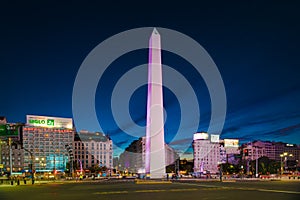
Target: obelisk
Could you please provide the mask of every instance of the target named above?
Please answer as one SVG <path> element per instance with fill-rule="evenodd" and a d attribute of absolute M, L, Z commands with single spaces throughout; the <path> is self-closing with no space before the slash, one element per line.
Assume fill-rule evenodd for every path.
<path fill-rule="evenodd" d="M 152 179 L 161 178 L 165 176 L 165 162 L 164 121 L 163 97 L 162 78 L 161 51 L 161 44 L 160 35 L 156 29 L 154 28 L 150 38 L 149 45 L 149 52 L 148 75 L 147 114 L 146 135 L 146 143 L 145 168 L 147 176 Z"/>

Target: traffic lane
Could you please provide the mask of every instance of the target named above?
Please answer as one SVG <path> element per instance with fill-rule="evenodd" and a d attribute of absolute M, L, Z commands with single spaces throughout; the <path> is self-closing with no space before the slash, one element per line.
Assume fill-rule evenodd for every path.
<path fill-rule="evenodd" d="M 180 181 L 174 183 L 184 183 L 193 185 L 194 184 L 200 185 L 204 187 L 214 186 L 223 187 L 221 186 L 228 187 L 245 187 L 249 188 L 266 189 L 284 190 L 300 192 L 300 181 L 246 181 L 226 182 L 213 182 L 193 181 L 195 182 L 187 181 Z"/>
<path fill-rule="evenodd" d="M 0 192 L 4 195 L 0 195 L 0 199 L 13 199 L 24 200 L 28 199 L 32 200 L 39 199 L 45 200 L 49 199 L 53 200 L 68 199 L 87 199 L 85 198 L 94 199 L 131 199 L 142 198 L 143 200 L 152 199 L 180 199 L 187 198 L 208 199 L 244 199 L 263 198 L 275 200 L 278 199 L 298 199 L 300 194 L 287 193 L 285 192 L 271 191 L 264 189 L 262 191 L 260 186 L 265 186 L 267 183 L 261 184 L 262 183 L 252 184 L 251 187 L 243 182 L 243 186 L 232 183 L 179 183 L 156 185 L 137 185 L 133 183 L 127 183 L 91 184 L 77 183 L 79 184 L 53 184 L 29 186 L 16 186 L 0 188 Z M 270 188 L 272 184 L 267 184 Z M 290 185 L 290 183 L 282 185 Z M 253 189 L 253 185 L 257 187 Z M 281 187 L 281 190 L 286 189 Z"/>
<path fill-rule="evenodd" d="M 300 195 L 268 192 L 263 192 L 239 190 L 223 187 L 211 187 L 211 188 L 183 186 L 180 188 L 175 189 L 169 186 L 163 185 L 160 187 L 142 188 L 139 186 L 124 190 L 124 188 L 115 186 L 113 189 L 100 189 L 96 186 L 81 185 L 80 187 L 69 186 L 58 187 L 52 186 L 32 187 L 25 190 L 17 188 L 16 190 L 10 190 L 11 192 L 6 194 L 5 198 L 0 198 L 5 200 L 8 199 L 12 200 L 17 199 L 27 199 L 34 200 L 38 199 L 47 200 L 56 200 L 71 199 L 75 200 L 84 199 L 116 199 L 125 200 L 142 198 L 144 200 L 150 200 L 157 199 L 159 200 L 197 198 L 198 199 L 239 199 L 248 200 L 258 198 L 277 200 L 284 199 L 298 199 Z"/>

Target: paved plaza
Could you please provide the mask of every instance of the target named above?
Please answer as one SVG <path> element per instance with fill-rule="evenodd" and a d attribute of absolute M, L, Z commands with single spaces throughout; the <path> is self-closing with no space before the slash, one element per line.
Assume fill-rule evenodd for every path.
<path fill-rule="evenodd" d="M 274 200 L 279 199 L 300 199 L 300 181 L 259 181 L 243 182 L 239 181 L 235 182 L 222 182 L 200 181 L 184 181 L 160 183 L 153 183 L 137 184 L 133 181 L 127 181 L 122 181 L 75 182 L 55 182 L 43 183 L 32 185 L 13 185 L 0 185 L 0 200 L 44 200 L 51 199 L 58 200 L 69 199 L 73 200 L 80 199 L 120 199 L 124 200 L 131 199 L 153 200 L 162 199 L 164 200 L 171 199 L 241 199 L 245 200 L 250 199 L 270 199 Z"/>

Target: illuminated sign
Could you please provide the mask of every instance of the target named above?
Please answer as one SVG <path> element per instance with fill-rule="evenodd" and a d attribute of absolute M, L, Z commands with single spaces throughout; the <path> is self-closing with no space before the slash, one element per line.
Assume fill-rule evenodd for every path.
<path fill-rule="evenodd" d="M 214 143 L 219 143 L 219 135 L 215 135 L 211 134 L 211 142 Z"/>
<path fill-rule="evenodd" d="M 294 144 L 286 144 L 287 147 L 294 147 Z"/>
<path fill-rule="evenodd" d="M 193 137 L 193 140 L 200 140 L 198 139 L 203 140 L 208 139 L 208 136 L 210 136 L 206 133 L 200 132 L 202 133 L 195 133 Z"/>
<path fill-rule="evenodd" d="M 7 129 L 5 123 L 4 125 L 0 125 L 0 135 L 6 135 Z"/>
<path fill-rule="evenodd" d="M 224 139 L 224 143 L 225 147 L 238 147 L 239 145 L 239 140 L 235 139 Z"/>
<path fill-rule="evenodd" d="M 44 127 L 51 128 L 65 128 L 72 129 L 73 127 L 73 125 L 72 118 L 63 118 L 53 117 L 43 116 L 27 115 L 26 117 L 27 125 Z"/>
<path fill-rule="evenodd" d="M 1 123 L 0 128 L 0 136 L 17 136 L 19 135 L 19 131 L 20 125 L 12 124 L 6 124 L 2 125 Z"/>

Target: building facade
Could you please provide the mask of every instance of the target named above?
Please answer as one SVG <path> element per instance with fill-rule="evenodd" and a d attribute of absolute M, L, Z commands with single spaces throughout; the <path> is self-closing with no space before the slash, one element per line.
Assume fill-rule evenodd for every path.
<path fill-rule="evenodd" d="M 27 115 L 27 120 L 26 124 L 23 128 L 22 141 L 23 145 L 24 163 L 24 169 L 28 170 L 32 169 L 38 172 L 64 171 L 69 160 L 69 154 L 66 148 L 66 145 L 72 145 L 74 138 L 74 134 L 73 123 L 71 118 L 59 118 L 55 117 L 39 116 Z"/>
<path fill-rule="evenodd" d="M 7 123 L 5 117 L 0 117 L 0 162 L 1 166 L 0 171 L 7 172 L 18 172 L 22 170 L 23 168 L 24 160 L 24 156 L 21 143 L 19 142 L 22 137 L 22 128 L 23 124 L 19 123 Z"/>
<path fill-rule="evenodd" d="M 298 167 L 299 166 L 300 166 L 299 162 L 300 156 L 300 147 L 295 144 L 291 144 L 279 142 L 261 141 L 253 141 L 255 142 L 250 142 L 242 145 L 243 155 L 243 159 L 248 160 L 254 160 L 263 156 L 267 157 L 272 160 L 278 161 L 282 161 L 282 157 L 280 155 L 286 154 L 287 155 L 286 159 L 290 161 L 294 161 Z"/>
<path fill-rule="evenodd" d="M 11 146 L 12 156 L 12 172 L 19 172 L 23 169 L 24 163 L 24 152 L 20 144 L 14 144 Z M 9 172 L 10 170 L 10 147 L 6 142 L 2 142 L 2 145 L 0 144 L 1 151 L 0 149 L 1 157 L 1 163 L 3 166 L 2 170 Z"/>
<path fill-rule="evenodd" d="M 104 167 L 104 166 L 109 169 L 113 169 L 113 143 L 111 139 L 107 136 L 102 133 L 97 132 L 93 133 L 86 131 L 82 131 L 77 133 L 74 140 L 73 144 L 73 148 L 74 160 L 77 165 L 77 169 L 85 170 L 95 166 Z"/>
<path fill-rule="evenodd" d="M 145 145 L 146 141 L 146 137 L 142 137 L 137 140 L 133 141 L 125 150 L 124 152 L 120 154 L 119 161 L 119 169 L 123 171 L 126 171 L 134 173 L 145 173 L 145 165 L 146 149 Z M 174 163 L 179 157 L 175 150 L 171 147 L 169 145 L 165 144 L 165 162 L 167 166 Z"/>
<path fill-rule="evenodd" d="M 194 164 L 194 173 L 217 173 L 218 171 L 218 165 L 220 161 L 220 146 L 219 142 L 212 142 L 207 138 L 209 137 L 207 133 L 195 133 L 194 136 L 193 144 Z"/>

